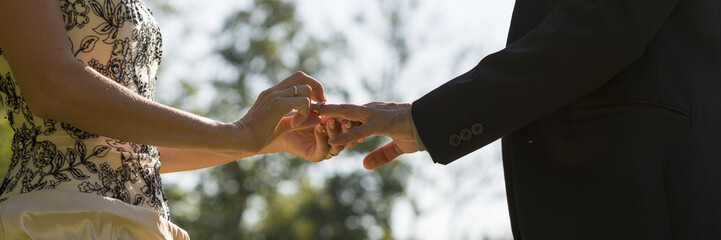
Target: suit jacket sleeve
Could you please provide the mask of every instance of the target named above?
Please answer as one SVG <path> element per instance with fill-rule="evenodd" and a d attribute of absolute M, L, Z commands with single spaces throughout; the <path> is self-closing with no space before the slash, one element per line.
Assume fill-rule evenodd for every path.
<path fill-rule="evenodd" d="M 436 163 L 447 164 L 512 132 L 548 114 L 597 89 L 641 55 L 646 45 L 653 37 L 666 17 L 672 12 L 678 0 L 572 0 L 560 4 L 537 27 L 508 45 L 505 49 L 487 56 L 473 69 L 441 86 L 414 102 L 412 106 L 412 117 L 421 139 Z"/>

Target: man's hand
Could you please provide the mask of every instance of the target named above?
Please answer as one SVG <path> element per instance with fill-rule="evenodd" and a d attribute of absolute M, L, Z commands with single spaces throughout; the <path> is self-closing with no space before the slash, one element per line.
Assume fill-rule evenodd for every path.
<path fill-rule="evenodd" d="M 349 148 L 356 144 L 354 142 L 342 145 L 334 145 L 332 146 L 328 144 L 328 139 L 337 136 L 354 128 L 361 124 L 358 122 L 323 116 L 318 124 L 314 119 L 309 118 L 307 122 L 316 123 L 316 125 L 307 127 L 301 129 L 288 132 L 282 135 L 264 149 L 261 153 L 273 153 L 283 151 L 296 155 L 312 162 L 319 162 L 331 158 L 340 154 L 345 148 Z M 293 117 L 290 113 L 287 117 Z"/>
<path fill-rule="evenodd" d="M 364 160 L 364 168 L 371 170 L 377 168 L 386 164 L 402 154 L 415 152 L 419 151 L 412 128 L 412 122 L 410 113 L 412 104 L 406 103 L 371 102 L 362 106 L 350 104 L 343 104 L 339 105 L 327 104 L 321 108 L 321 114 L 327 116 L 337 116 L 345 119 L 362 122 L 363 124 L 343 134 L 329 139 L 329 144 L 334 145 L 345 145 L 365 138 L 371 135 L 375 135 L 391 137 L 393 141 L 373 151 L 366 156 Z"/>

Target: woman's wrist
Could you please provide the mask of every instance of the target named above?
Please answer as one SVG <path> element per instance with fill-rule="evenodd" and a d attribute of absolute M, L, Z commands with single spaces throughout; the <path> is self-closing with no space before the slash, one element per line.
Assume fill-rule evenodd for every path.
<path fill-rule="evenodd" d="M 252 141 L 249 141 L 249 137 L 245 127 L 237 121 L 228 123 L 218 122 L 218 124 L 214 127 L 215 129 L 208 140 L 207 144 L 210 151 L 219 154 L 230 157 L 245 157 L 255 155 L 257 150 L 253 148 Z"/>
<path fill-rule="evenodd" d="M 278 138 L 277 138 L 272 142 L 267 145 L 256 154 L 271 154 L 286 151 L 287 147 L 283 144 L 285 143 L 283 140 L 282 136 Z"/>

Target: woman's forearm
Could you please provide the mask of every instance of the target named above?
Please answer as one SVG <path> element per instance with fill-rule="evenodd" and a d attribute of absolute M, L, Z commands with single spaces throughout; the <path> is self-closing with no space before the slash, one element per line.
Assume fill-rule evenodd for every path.
<path fill-rule="evenodd" d="M 5 13 L 0 15 L 0 43 L 7 59 L 10 63 L 16 81 L 32 113 L 38 116 L 72 124 L 81 129 L 101 135 L 144 144 L 207 150 L 227 154 L 237 155 L 240 147 L 244 145 L 240 129 L 230 124 L 214 121 L 156 103 L 141 96 L 77 61 L 73 55 L 63 23 L 63 17 L 56 2 L 46 1 L 5 0 L 0 2 L 0 7 Z"/>
<path fill-rule="evenodd" d="M 182 149 L 162 147 L 158 147 L 162 162 L 161 173 L 167 173 L 192 170 L 200 169 L 224 164 L 248 156 L 241 156 L 233 157 L 211 153 L 204 151 L 198 150 Z"/>
<path fill-rule="evenodd" d="M 157 147 L 161 157 L 162 164 L 161 173 L 167 173 L 193 170 L 216 166 L 228 163 L 233 161 L 260 154 L 270 154 L 279 152 L 290 149 L 285 140 L 281 138 L 269 144 L 259 151 L 254 153 L 246 152 L 241 152 L 240 154 L 231 156 L 219 154 L 201 150 L 185 149 L 181 148 Z M 298 153 L 295 154 L 308 158 L 310 157 Z"/>
<path fill-rule="evenodd" d="M 141 96 L 76 61 L 65 67 L 54 67 L 56 71 L 45 71 L 49 73 L 41 79 L 32 79 L 32 86 L 21 86 L 25 88 L 36 88 L 31 91 L 39 93 L 32 97 L 31 111 L 40 117 L 53 119 L 71 124 L 81 129 L 101 135 L 138 143 L 178 148 L 186 148 L 237 155 L 244 144 L 239 129 L 231 123 L 224 123 L 195 115 L 154 102 Z"/>
<path fill-rule="evenodd" d="M 301 72 L 296 73 L 261 93 L 253 106 L 243 118 L 233 123 L 224 123 L 195 115 L 154 102 L 117 83 L 78 61 L 74 56 L 57 2 L 41 1 L 6 0 L 0 2 L 0 9 L 4 10 L 0 17 L 0 44 L 9 63 L 19 88 L 32 113 L 38 116 L 71 124 L 81 129 L 105 136 L 138 143 L 166 147 L 205 151 L 232 157 L 253 155 L 261 152 L 279 136 L 289 131 L 304 127 L 309 117 L 310 100 L 325 101 L 322 84 Z M 293 117 L 283 118 L 294 109 L 298 111 Z"/>

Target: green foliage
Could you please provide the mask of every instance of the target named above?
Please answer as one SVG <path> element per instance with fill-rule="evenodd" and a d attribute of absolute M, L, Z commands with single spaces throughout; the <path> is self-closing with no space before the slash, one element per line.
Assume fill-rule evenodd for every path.
<path fill-rule="evenodd" d="M 220 79 L 213 81 L 217 94 L 208 115 L 228 120 L 235 120 L 243 110 L 249 108 L 253 103 L 259 91 L 252 86 L 260 81 L 266 81 L 270 84 L 274 84 L 282 80 L 295 71 L 302 71 L 312 75 L 323 67 L 319 52 L 334 43 L 322 41 L 302 31 L 302 24 L 296 19 L 295 6 L 292 1 L 276 0 L 255 0 L 253 6 L 248 9 L 239 10 L 226 19 L 222 32 L 219 36 L 221 42 L 217 53 L 227 62 L 229 68 L 236 70 L 235 79 Z"/>
<path fill-rule="evenodd" d="M 188 231 L 192 238 L 203 239 L 369 239 L 369 231 L 376 231 L 380 238 L 391 239 L 390 218 L 393 199 L 401 195 L 408 170 L 405 165 L 394 163 L 374 172 L 359 172 L 343 175 L 335 175 L 324 180 L 320 186 L 313 183 L 309 164 L 304 160 L 287 156 L 278 157 L 267 156 L 257 159 L 247 159 L 211 169 L 210 174 L 203 175 L 201 183 L 192 191 L 186 192 L 174 186 L 167 188 L 174 222 Z"/>

